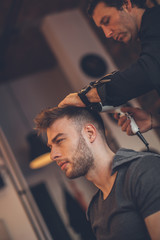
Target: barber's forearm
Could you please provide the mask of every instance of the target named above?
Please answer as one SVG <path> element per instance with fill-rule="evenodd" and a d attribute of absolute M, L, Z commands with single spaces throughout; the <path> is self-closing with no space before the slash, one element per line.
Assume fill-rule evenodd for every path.
<path fill-rule="evenodd" d="M 134 64 L 132 67 L 121 72 L 121 71 L 116 72 L 111 78 L 111 81 L 105 84 L 98 86 L 97 89 L 99 95 L 101 99 L 103 105 L 110 105 L 117 106 L 125 104 L 126 102 L 143 94 L 153 89 L 153 87 L 152 83 L 148 80 L 146 74 L 145 76 L 142 70 Z"/>

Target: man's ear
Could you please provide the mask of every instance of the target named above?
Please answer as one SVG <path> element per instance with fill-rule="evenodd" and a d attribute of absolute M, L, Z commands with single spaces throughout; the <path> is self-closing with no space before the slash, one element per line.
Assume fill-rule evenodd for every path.
<path fill-rule="evenodd" d="M 129 13 L 133 7 L 132 8 L 132 4 L 130 0 L 125 0 L 123 5 L 123 9 L 128 11 Z"/>
<path fill-rule="evenodd" d="M 90 142 L 91 143 L 93 143 L 96 138 L 97 134 L 97 130 L 95 126 L 92 124 L 86 124 L 84 128 L 84 133 Z"/>

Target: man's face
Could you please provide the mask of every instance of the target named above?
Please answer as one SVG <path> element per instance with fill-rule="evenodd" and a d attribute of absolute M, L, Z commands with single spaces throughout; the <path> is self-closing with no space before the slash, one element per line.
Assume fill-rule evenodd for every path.
<path fill-rule="evenodd" d="M 118 10 L 114 7 L 109 7 L 103 2 L 99 2 L 101 3 L 98 3 L 94 10 L 93 15 L 93 19 L 95 23 L 98 27 L 101 27 L 104 33 L 107 38 L 112 38 L 117 41 L 127 43 L 134 41 L 137 37 L 138 31 L 138 27 L 136 23 L 136 19 L 131 15 L 131 11 L 128 11 L 126 6 L 122 6 L 122 10 Z"/>
<path fill-rule="evenodd" d="M 76 129 L 76 127 L 71 119 L 68 119 L 66 117 L 57 120 L 47 129 L 48 145 L 51 149 L 51 153 L 50 156 L 52 161 L 56 161 L 59 166 L 60 166 L 61 170 L 63 170 L 68 178 L 74 178 L 82 176 L 85 176 L 88 172 L 90 168 L 94 166 L 93 162 L 94 162 L 93 156 L 91 151 L 88 146 L 84 138 L 80 132 Z"/>

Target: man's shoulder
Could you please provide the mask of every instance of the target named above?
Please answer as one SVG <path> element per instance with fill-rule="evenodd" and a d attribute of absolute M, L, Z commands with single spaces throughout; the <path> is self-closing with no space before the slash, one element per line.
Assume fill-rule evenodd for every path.
<path fill-rule="evenodd" d="M 142 182 L 147 180 L 144 179 L 148 179 L 152 178 L 152 180 L 154 175 L 156 179 L 158 177 L 160 181 L 160 155 L 158 154 L 153 153 L 149 152 L 139 152 L 141 153 L 137 155 L 138 157 L 129 162 L 128 163 L 125 168 L 125 177 L 126 177 L 128 184 L 129 182 L 136 183 L 136 182 L 138 183 L 141 178 L 141 180 Z M 122 170 L 119 171 L 123 171 L 124 168 L 122 168 Z"/>
<path fill-rule="evenodd" d="M 141 155 L 136 159 L 137 160 L 132 162 L 130 168 L 132 169 L 136 169 L 134 170 L 138 171 L 138 169 L 143 169 L 143 171 L 146 171 L 147 169 L 156 168 L 158 167 L 160 170 L 160 155 L 155 153 L 149 152 L 142 152 L 142 155 Z"/>
<path fill-rule="evenodd" d="M 149 164 L 155 160 L 158 160 L 158 164 L 160 164 L 160 155 L 155 153 L 149 152 L 140 152 L 129 149 L 127 149 L 121 148 L 116 154 L 113 160 L 112 169 L 112 174 L 116 171 L 125 166 L 127 166 L 132 165 L 132 169 L 137 167 L 140 165 L 146 164 L 146 162 Z"/>

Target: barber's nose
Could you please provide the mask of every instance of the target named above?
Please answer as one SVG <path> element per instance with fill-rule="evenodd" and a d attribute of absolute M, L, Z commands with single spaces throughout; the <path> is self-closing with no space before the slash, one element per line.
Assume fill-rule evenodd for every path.
<path fill-rule="evenodd" d="M 52 161 L 56 161 L 61 155 L 60 151 L 56 150 L 58 149 L 52 148 L 50 153 L 50 157 Z"/>
<path fill-rule="evenodd" d="M 111 38 L 112 37 L 113 31 L 107 27 L 103 26 L 105 27 L 102 27 L 102 29 L 106 37 L 107 38 Z"/>

